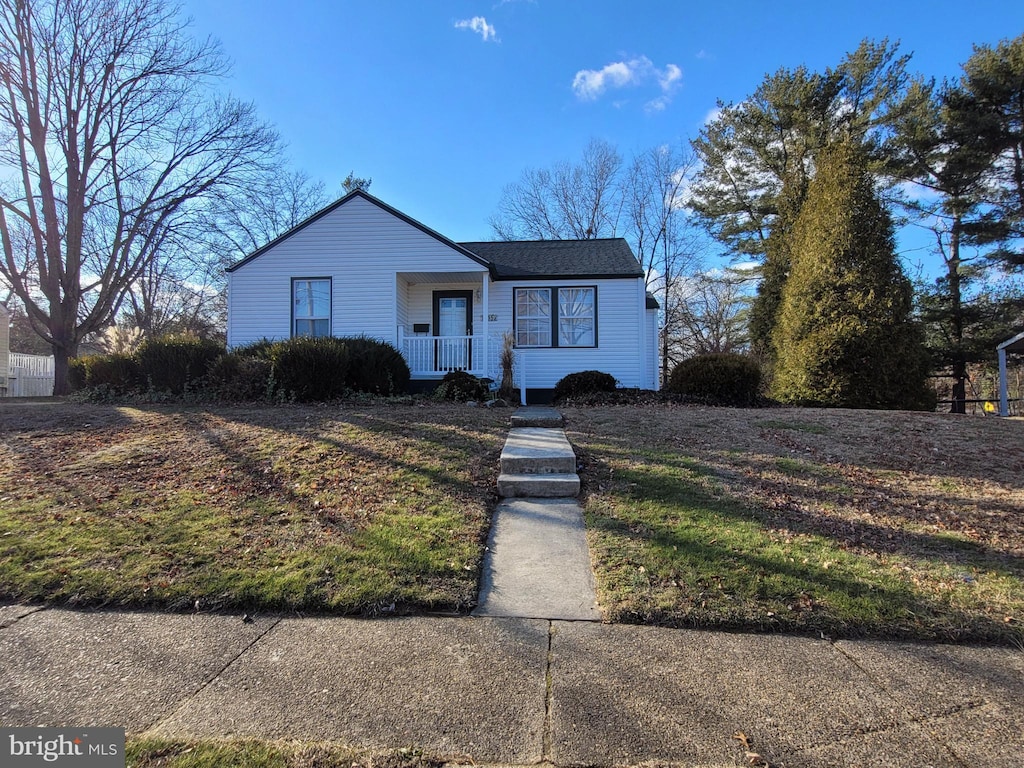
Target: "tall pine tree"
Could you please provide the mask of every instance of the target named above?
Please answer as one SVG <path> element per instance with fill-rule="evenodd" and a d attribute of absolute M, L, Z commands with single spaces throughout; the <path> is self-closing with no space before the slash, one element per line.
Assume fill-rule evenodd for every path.
<path fill-rule="evenodd" d="M 773 337 L 776 360 L 772 394 L 785 403 L 862 408 L 934 408 L 926 383 L 928 363 L 920 331 L 911 320 L 912 288 L 895 255 L 892 220 L 876 194 L 864 151 L 852 141 L 841 141 L 819 153 L 816 171 L 790 237 L 790 272 L 782 291 L 782 300 Z"/>

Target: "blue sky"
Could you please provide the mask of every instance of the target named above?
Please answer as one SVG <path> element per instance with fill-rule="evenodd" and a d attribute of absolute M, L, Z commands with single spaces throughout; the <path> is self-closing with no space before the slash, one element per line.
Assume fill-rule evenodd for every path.
<path fill-rule="evenodd" d="M 349 1 L 187 0 L 183 10 L 193 18 L 193 32 L 218 38 L 234 66 L 227 88 L 235 95 L 254 102 L 287 142 L 293 165 L 324 181 L 333 197 L 350 170 L 373 179 L 372 193 L 455 240 L 491 239 L 488 218 L 494 213 L 504 184 L 517 180 L 524 169 L 578 158 L 591 136 L 611 141 L 624 154 L 694 137 L 718 99 L 737 102 L 753 91 L 768 71 L 805 64 L 816 71 L 835 64 L 864 38 L 900 40 L 902 52 L 912 53 L 911 70 L 940 78 L 955 76 L 976 43 L 993 44 L 1024 32 L 1024 3 L 986 0 L 918 2 L 733 2 L 725 4 L 682 2 L 576 2 L 569 0 L 463 0 Z M 902 243 L 908 261 L 916 261 L 919 243 Z"/>

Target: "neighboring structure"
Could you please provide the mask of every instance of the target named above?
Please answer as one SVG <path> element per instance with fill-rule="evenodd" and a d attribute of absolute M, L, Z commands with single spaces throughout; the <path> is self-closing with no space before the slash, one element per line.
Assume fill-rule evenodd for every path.
<path fill-rule="evenodd" d="M 1014 337 L 998 345 L 997 350 L 999 371 L 1000 411 L 1000 416 L 1009 416 L 1009 406 L 1007 376 L 1007 353 L 1014 353 L 1019 354 L 1024 353 L 1024 331 Z"/>
<path fill-rule="evenodd" d="M 10 323 L 10 314 L 5 305 L 0 304 L 0 397 L 6 396 L 8 388 L 9 362 L 9 345 Z"/>
<path fill-rule="evenodd" d="M 625 240 L 617 239 L 456 243 L 361 190 L 355 190 L 228 269 L 228 346 L 235 347 L 265 338 L 278 339 L 299 335 L 370 336 L 393 344 L 405 357 L 415 382 L 435 382 L 450 370 L 465 370 L 477 376 L 500 379 L 499 356 L 503 333 L 514 332 L 520 369 L 515 377 L 535 401 L 545 400 L 557 381 L 570 372 L 595 369 L 612 374 L 624 388 L 658 389 L 657 302 L 646 294 L 643 271 Z"/>

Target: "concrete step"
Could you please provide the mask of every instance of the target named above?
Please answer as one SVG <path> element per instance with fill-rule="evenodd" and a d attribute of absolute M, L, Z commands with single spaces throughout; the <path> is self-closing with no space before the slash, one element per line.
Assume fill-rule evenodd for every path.
<path fill-rule="evenodd" d="M 506 498 L 570 498 L 578 495 L 580 488 L 580 480 L 578 475 L 574 473 L 546 474 L 510 474 L 504 473 L 499 475 L 497 483 L 499 495 Z"/>
<path fill-rule="evenodd" d="M 576 469 L 576 456 L 562 429 L 526 427 L 511 429 L 501 454 L 500 465 L 502 474 L 559 474 L 574 473 Z"/>
<path fill-rule="evenodd" d="M 559 428 L 563 427 L 563 418 L 559 412 L 553 408 L 535 407 L 521 407 L 511 417 L 511 427 L 536 427 Z"/>

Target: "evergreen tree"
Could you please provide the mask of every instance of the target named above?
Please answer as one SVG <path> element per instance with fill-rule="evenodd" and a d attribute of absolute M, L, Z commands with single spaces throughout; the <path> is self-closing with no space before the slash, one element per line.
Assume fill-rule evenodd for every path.
<path fill-rule="evenodd" d="M 778 204 L 778 214 L 772 225 L 768 240 L 756 295 L 751 304 L 749 316 L 749 334 L 752 351 L 770 368 L 774 355 L 772 336 L 781 303 L 783 287 L 789 274 L 791 262 L 790 251 L 792 231 L 806 194 L 807 182 L 806 176 L 801 173 L 792 175 L 785 183 Z"/>
<path fill-rule="evenodd" d="M 928 363 L 920 330 L 911 322 L 911 286 L 895 255 L 892 220 L 876 194 L 864 150 L 849 139 L 819 153 L 816 173 L 793 227 L 790 252 L 791 264 L 773 337 L 776 359 L 772 395 L 784 402 L 814 405 L 873 408 L 926 408 L 931 405 L 926 382 Z"/>
<path fill-rule="evenodd" d="M 804 68 L 782 69 L 766 77 L 751 96 L 736 104 L 719 104 L 718 114 L 692 143 L 701 166 L 691 188 L 691 204 L 707 230 L 734 256 L 763 258 L 785 186 L 795 183 L 791 189 L 804 189 L 813 168 L 816 153 L 836 140 L 851 136 L 877 160 L 875 153 L 895 116 L 909 105 L 906 98 L 908 55 L 898 55 L 898 43 L 864 41 L 835 67 L 818 74 Z"/>
<path fill-rule="evenodd" d="M 994 158 L 986 174 L 988 211 L 985 216 L 965 231 L 965 236 L 982 245 L 997 245 L 991 256 L 1011 268 L 1024 269 L 1024 34 L 1012 40 L 1000 42 L 996 47 L 976 46 L 973 54 L 963 67 L 964 75 L 947 96 L 946 105 L 954 125 L 978 151 L 990 153 Z"/>

